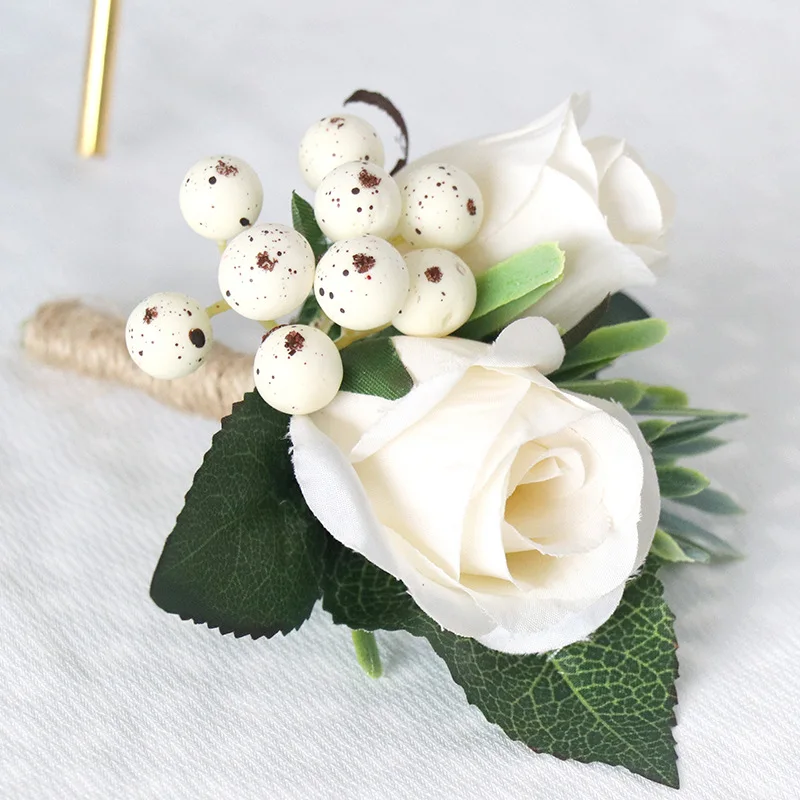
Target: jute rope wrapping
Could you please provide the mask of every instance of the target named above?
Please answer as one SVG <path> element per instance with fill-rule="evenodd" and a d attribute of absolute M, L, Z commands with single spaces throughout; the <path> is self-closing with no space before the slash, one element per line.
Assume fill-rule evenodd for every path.
<path fill-rule="evenodd" d="M 186 412 L 219 419 L 229 413 L 232 405 L 253 389 L 253 355 L 241 354 L 216 342 L 205 366 L 189 376 L 171 381 L 157 380 L 142 372 L 131 360 L 125 342 L 125 321 L 88 307 L 78 300 L 51 302 L 40 306 L 33 317 L 26 323 L 23 334 L 23 346 L 28 355 L 46 364 L 141 390 L 161 402 Z"/>

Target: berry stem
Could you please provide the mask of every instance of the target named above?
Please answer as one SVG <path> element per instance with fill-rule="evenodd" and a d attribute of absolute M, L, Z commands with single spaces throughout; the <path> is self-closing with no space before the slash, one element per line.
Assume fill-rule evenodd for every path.
<path fill-rule="evenodd" d="M 222 254 L 226 248 L 227 246 L 227 240 L 218 240 L 217 243 L 218 249 L 220 254 Z"/>
<path fill-rule="evenodd" d="M 362 339 L 367 338 L 391 326 L 388 324 L 378 328 L 362 331 L 358 331 L 342 328 L 341 335 L 335 342 L 337 349 L 341 350 L 350 345 Z"/>
<path fill-rule="evenodd" d="M 231 309 L 230 305 L 223 299 L 221 299 L 209 306 L 205 309 L 208 316 L 211 318 L 219 314 Z"/>
<path fill-rule="evenodd" d="M 269 332 L 279 325 L 275 320 L 262 320 L 258 323 Z"/>
<path fill-rule="evenodd" d="M 359 664 L 367 675 L 372 678 L 378 678 L 382 676 L 383 670 L 379 652 L 374 634 L 372 631 L 359 630 L 353 629 L 351 633 L 357 660 Z"/>

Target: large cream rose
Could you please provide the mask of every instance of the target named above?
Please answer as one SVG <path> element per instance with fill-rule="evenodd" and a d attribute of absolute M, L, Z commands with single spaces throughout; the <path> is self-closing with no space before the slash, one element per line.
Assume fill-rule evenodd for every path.
<path fill-rule="evenodd" d="M 651 266 L 664 256 L 663 238 L 672 216 L 672 194 L 656 176 L 646 170 L 637 154 L 622 140 L 604 137 L 583 142 L 578 129 L 588 114 L 588 97 L 575 95 L 544 117 L 520 130 L 450 146 L 415 161 L 396 176 L 401 184 L 404 172 L 421 163 L 448 162 L 467 170 L 481 187 L 486 214 L 479 235 L 459 253 L 477 274 L 514 254 L 541 242 L 556 241 L 566 253 L 564 281 L 535 305 L 533 312 L 568 330 L 612 292 L 654 282 Z"/>
<path fill-rule="evenodd" d="M 564 393 L 542 375 L 558 367 L 565 351 L 555 328 L 543 318 L 528 318 L 509 325 L 492 345 L 457 339 L 395 338 L 394 343 L 416 386 L 398 401 L 342 392 L 322 412 L 292 418 L 290 427 L 296 476 L 309 507 L 333 536 L 403 582 L 418 605 L 445 628 L 499 650 L 516 653 L 548 652 L 586 637 L 614 613 L 628 578 L 640 567 L 651 545 L 659 513 L 659 491 L 650 452 L 633 419 L 618 405 Z"/>

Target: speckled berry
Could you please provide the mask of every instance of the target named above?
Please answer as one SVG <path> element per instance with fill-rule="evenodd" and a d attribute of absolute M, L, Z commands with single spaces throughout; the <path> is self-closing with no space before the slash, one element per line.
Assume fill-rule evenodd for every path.
<path fill-rule="evenodd" d="M 446 336 L 458 329 L 468 320 L 476 305 L 476 283 L 473 273 L 462 259 L 450 251 L 437 248 L 410 251 L 404 256 L 410 275 L 410 288 L 405 304 L 392 321 L 393 326 L 406 335 L 434 337 Z"/>
<path fill-rule="evenodd" d="M 382 168 L 365 161 L 358 161 L 339 166 L 325 177 L 316 191 L 314 206 L 315 214 L 319 226 L 329 239 L 337 241 L 363 235 L 371 235 L 389 239 L 396 230 L 401 211 L 401 200 L 399 188 L 393 178 Z"/>
<path fill-rule="evenodd" d="M 440 247 L 456 251 L 465 246 L 477 235 L 483 219 L 484 207 L 480 189 L 472 177 L 462 169 L 448 164 L 434 163 L 417 166 L 405 174 L 400 186 L 403 206 L 397 232 L 414 247 Z"/>
<path fill-rule="evenodd" d="M 218 241 L 226 241 L 256 222 L 261 211 L 263 200 L 262 185 L 255 171 L 243 160 L 232 156 L 221 155 L 203 159 L 191 167 L 184 178 L 179 195 L 181 213 L 192 230 L 204 237 Z"/>
<path fill-rule="evenodd" d="M 304 179 L 312 189 L 316 189 L 328 173 L 337 167 L 348 162 L 364 160 L 381 167 L 384 165 L 384 148 L 379 136 L 371 124 L 359 117 L 348 114 L 340 114 L 327 117 L 313 124 L 306 132 L 301 142 L 299 153 L 299 163 Z"/>
<path fill-rule="evenodd" d="M 254 376 L 256 388 L 263 399 L 274 408 L 286 414 L 310 414 L 328 405 L 338 392 L 343 378 L 343 367 L 340 354 L 332 340 L 320 330 L 306 325 L 283 325 L 272 330 L 263 340 L 256 354 L 254 365 Z"/>
<path fill-rule="evenodd" d="M 126 344 L 132 359 L 143 371 L 155 378 L 172 379 L 183 377 L 195 371 L 207 358 L 213 344 L 213 333 L 210 320 L 205 310 L 196 300 L 183 294 L 170 292 L 162 292 L 150 296 L 134 308 L 126 322 Z"/>
<path fill-rule="evenodd" d="M 334 243 L 318 264 L 314 285 L 314 291 L 319 304 L 329 318 L 343 327 L 354 330 L 368 330 L 388 324 L 405 303 L 409 288 L 408 270 L 401 254 L 385 240 L 372 236 L 365 236 Z"/>
<path fill-rule="evenodd" d="M 219 286 L 223 297 L 233 310 L 245 317 L 257 320 L 269 320 L 288 314 L 303 303 L 313 286 L 315 262 L 313 251 L 305 238 L 293 229 L 282 224 L 257 224 L 238 235 L 228 245 L 221 256 L 218 275 Z"/>

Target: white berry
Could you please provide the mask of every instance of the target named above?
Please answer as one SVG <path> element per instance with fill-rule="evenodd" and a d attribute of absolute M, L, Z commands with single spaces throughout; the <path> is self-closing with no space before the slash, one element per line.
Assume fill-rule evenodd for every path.
<path fill-rule="evenodd" d="M 363 235 L 372 235 L 389 239 L 397 228 L 402 206 L 399 188 L 393 178 L 382 168 L 365 161 L 357 161 L 339 166 L 325 177 L 316 191 L 314 204 L 315 216 L 320 227 L 329 239 L 337 241 Z"/>
<path fill-rule="evenodd" d="M 192 230 L 206 238 L 222 242 L 230 239 L 257 221 L 263 202 L 263 191 L 261 183 L 255 171 L 243 160 L 232 156 L 221 155 L 202 159 L 192 166 L 184 178 L 179 195 L 181 213 Z"/>
<path fill-rule="evenodd" d="M 433 248 L 409 252 L 404 256 L 410 275 L 410 290 L 405 304 L 391 324 L 405 335 L 438 337 L 448 335 L 462 326 L 470 317 L 476 305 L 476 282 L 472 272 L 462 259 L 448 250 Z"/>
<path fill-rule="evenodd" d="M 257 320 L 269 320 L 288 314 L 303 303 L 313 286 L 315 263 L 313 251 L 305 238 L 292 228 L 279 224 L 258 224 L 241 233 L 230 242 L 221 256 L 218 275 L 219 286 L 223 297 L 236 312 L 247 318 Z"/>
<path fill-rule="evenodd" d="M 299 153 L 299 164 L 305 180 L 312 189 L 316 189 L 327 174 L 337 167 L 348 162 L 364 160 L 382 167 L 384 163 L 384 150 L 382 142 L 372 125 L 362 118 L 348 114 L 340 114 L 324 118 L 313 124 L 306 132 L 301 142 Z"/>
<path fill-rule="evenodd" d="M 354 330 L 368 330 L 388 324 L 405 303 L 409 288 L 408 270 L 401 254 L 388 242 L 373 236 L 365 236 L 334 243 L 318 264 L 314 285 L 314 291 L 320 306 L 329 318 L 343 327 Z"/>
<path fill-rule="evenodd" d="M 332 340 L 321 330 L 300 324 L 279 326 L 265 336 L 256 354 L 254 365 L 255 385 L 262 398 L 276 410 L 289 414 L 309 414 L 319 410 L 329 404 L 339 390 L 343 377 L 343 367 L 340 354 Z"/>
<path fill-rule="evenodd" d="M 210 320 L 205 310 L 196 300 L 183 294 L 170 292 L 162 292 L 150 296 L 144 300 L 131 312 L 126 325 L 126 341 L 129 353 L 136 364 L 145 372 L 155 378 L 172 379 L 183 377 L 195 371 L 207 358 L 213 343 L 213 333 Z"/>
<path fill-rule="evenodd" d="M 453 165 L 435 163 L 418 166 L 407 173 L 401 183 L 403 207 L 398 230 L 399 234 L 414 247 L 441 247 L 452 250 L 457 250 L 465 246 L 477 235 L 483 219 L 484 209 L 483 199 L 478 185 L 468 173 Z"/>

